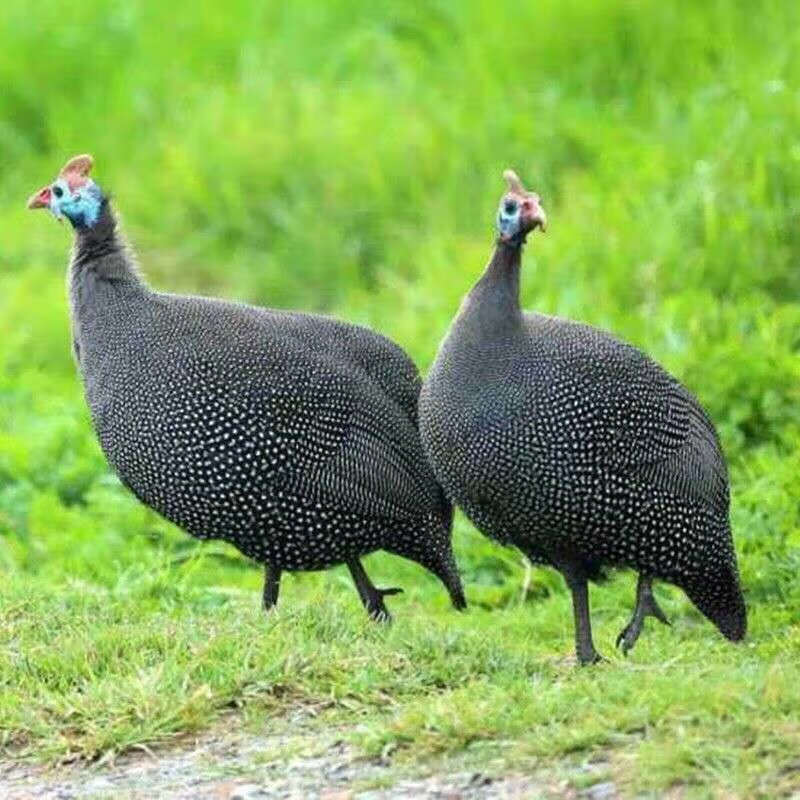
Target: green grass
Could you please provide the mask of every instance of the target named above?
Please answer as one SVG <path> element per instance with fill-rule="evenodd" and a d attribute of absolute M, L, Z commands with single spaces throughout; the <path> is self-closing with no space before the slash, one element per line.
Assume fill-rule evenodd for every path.
<path fill-rule="evenodd" d="M 314 725 L 345 725 L 358 747 L 412 765 L 461 754 L 481 763 L 552 765 L 596 756 L 608 759 L 610 776 L 627 792 L 676 790 L 699 796 L 776 796 L 800 789 L 800 285 L 800 7 L 788 2 L 569 2 L 279 3 L 83 2 L 66 11 L 60 2 L 6 0 L 0 12 L 0 747 L 8 758 L 94 757 L 204 729 L 229 712 L 276 726 L 288 710 L 307 705 L 322 709 Z M 646 349 L 695 390 L 719 427 L 732 472 L 732 518 L 750 613 L 749 641 L 738 647 L 727 644 L 675 589 L 657 589 L 674 627 L 649 626 L 627 661 L 614 656 L 613 641 L 633 605 L 633 577 L 624 574 L 591 592 L 597 641 L 610 662 L 586 671 L 573 667 L 570 601 L 557 575 L 534 569 L 525 598 L 521 558 L 486 541 L 460 518 L 454 535 L 472 609 L 462 616 L 450 611 L 441 586 L 415 566 L 381 554 L 367 560 L 375 581 L 404 585 L 391 629 L 368 625 L 344 571 L 286 578 L 278 613 L 266 620 L 257 609 L 261 574 L 224 545 L 199 546 L 135 502 L 109 473 L 92 433 L 69 353 L 63 278 L 69 235 L 51 220 L 25 212 L 24 201 L 74 153 L 94 153 L 97 179 L 113 192 L 149 278 L 159 287 L 224 295 L 276 306 L 330 311 L 388 333 L 426 367 L 458 304 L 487 259 L 502 169 L 512 165 L 541 196 L 552 225 L 526 252 L 523 281 L 525 305 L 602 325 Z"/>

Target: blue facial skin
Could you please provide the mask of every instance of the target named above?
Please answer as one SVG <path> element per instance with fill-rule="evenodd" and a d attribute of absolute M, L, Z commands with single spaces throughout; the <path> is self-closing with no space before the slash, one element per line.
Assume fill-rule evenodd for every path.
<path fill-rule="evenodd" d="M 102 191 L 93 181 L 87 180 L 85 184 L 71 191 L 65 179 L 59 178 L 51 186 L 51 197 L 49 205 L 49 209 L 57 219 L 66 217 L 76 229 L 83 229 L 92 227 L 99 219 L 103 198 Z"/>
<path fill-rule="evenodd" d="M 507 241 L 513 240 L 520 233 L 521 221 L 520 204 L 511 198 L 507 198 L 502 200 L 498 210 L 497 221 L 497 229 L 503 239 Z"/>

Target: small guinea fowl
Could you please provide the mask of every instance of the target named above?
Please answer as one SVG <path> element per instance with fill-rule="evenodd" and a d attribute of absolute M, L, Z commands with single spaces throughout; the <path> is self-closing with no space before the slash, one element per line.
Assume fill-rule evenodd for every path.
<path fill-rule="evenodd" d="M 729 523 L 729 491 L 726 465 L 713 424 L 690 392 L 640 351 L 593 327 L 519 309 L 520 253 L 528 233 L 546 224 L 538 196 L 526 191 L 515 174 L 507 170 L 508 191 L 501 200 L 497 220 L 499 234 L 494 254 L 480 279 L 465 298 L 423 386 L 418 412 L 424 448 L 445 491 L 484 533 L 505 544 L 516 544 L 532 561 L 558 568 L 572 592 L 577 658 L 583 665 L 598 660 L 591 633 L 586 579 L 598 578 L 603 566 L 626 566 L 639 571 L 635 611 L 616 641 L 626 653 L 638 639 L 646 615 L 667 622 L 651 591 L 653 578 L 678 585 L 730 641 L 744 638 L 746 615 Z"/>
<path fill-rule="evenodd" d="M 56 180 L 31 197 L 28 208 L 44 208 L 71 222 L 76 236 L 68 275 L 73 345 L 94 427 L 106 457 L 121 479 L 143 502 L 199 539 L 223 538 L 265 567 L 264 608 L 276 604 L 281 570 L 317 570 L 346 562 L 365 608 L 374 619 L 390 618 L 382 597 L 402 590 L 374 588 L 358 558 L 380 548 L 424 565 L 444 582 L 457 609 L 466 606 L 451 548 L 452 510 L 423 455 L 415 420 L 420 382 L 416 367 L 398 346 L 369 330 L 321 316 L 276 311 L 212 299 L 154 292 L 142 279 L 118 229 L 108 198 L 89 177 L 93 159 L 79 155 L 68 162 Z"/>

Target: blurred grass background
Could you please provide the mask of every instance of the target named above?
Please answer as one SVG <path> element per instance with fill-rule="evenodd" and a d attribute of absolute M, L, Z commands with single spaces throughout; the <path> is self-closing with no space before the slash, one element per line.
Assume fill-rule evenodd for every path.
<path fill-rule="evenodd" d="M 656 703 L 645 722 L 656 735 L 624 742 L 623 751 L 659 764 L 644 774 L 623 757 L 614 774 L 622 781 L 651 788 L 712 780 L 734 792 L 780 791 L 800 778 L 783 763 L 784 747 L 800 743 L 793 692 L 767 691 L 778 673 L 788 687 L 799 677 L 800 514 L 800 5 L 776 0 L 510 2 L 293 2 L 79 2 L 7 0 L 0 9 L 0 563 L 0 736 L 9 750 L 47 757 L 71 752 L 91 756 L 206 724 L 231 699 L 260 695 L 236 669 L 237 647 L 249 636 L 235 625 L 244 613 L 251 631 L 274 626 L 254 615 L 260 574 L 223 545 L 200 547 L 133 501 L 109 473 L 94 440 L 69 352 L 63 281 L 69 231 L 25 210 L 25 200 L 78 151 L 95 155 L 97 181 L 112 193 L 148 277 L 160 289 L 223 295 L 267 305 L 329 312 L 375 328 L 399 341 L 425 370 L 455 310 L 488 258 L 502 169 L 512 165 L 541 196 L 551 227 L 525 251 L 524 305 L 601 325 L 644 348 L 695 390 L 717 424 L 732 468 L 733 524 L 758 652 L 729 648 L 674 590 L 667 605 L 678 623 L 671 631 L 648 630 L 631 658 L 649 663 L 682 658 L 677 670 L 707 687 L 709 663 L 748 696 L 740 717 L 719 729 L 718 713 L 694 722 L 692 752 L 675 743 L 686 717 L 668 702 Z M 394 603 L 400 629 L 369 651 L 378 663 L 409 642 L 423 670 L 426 624 L 455 632 L 454 657 L 478 646 L 501 653 L 519 646 L 515 625 L 531 639 L 525 656 L 509 656 L 509 673 L 478 665 L 475 692 L 530 678 L 531 664 L 553 663 L 549 687 L 625 684 L 641 708 L 651 708 L 630 671 L 576 677 L 557 660 L 571 649 L 569 602 L 556 575 L 537 569 L 521 604 L 522 566 L 516 553 L 493 546 L 459 518 L 455 539 L 474 613 L 454 621 L 438 586 L 416 568 L 382 555 L 369 560 L 376 581 L 401 578 L 409 593 Z M 418 757 L 463 746 L 473 698 L 458 702 L 468 676 L 436 667 L 425 682 L 407 686 L 409 704 L 377 718 L 365 742 L 421 742 Z M 231 625 L 226 667 L 213 655 L 198 677 L 161 685 L 168 709 L 135 714 L 141 672 L 166 659 L 177 675 L 198 665 L 155 644 L 134 654 L 118 649 L 137 624 L 144 639 L 174 613 L 178 640 L 185 608 L 194 626 Z M 627 729 L 608 690 L 574 736 L 525 739 L 525 724 L 497 720 L 475 738 L 517 737 L 525 751 L 541 754 L 617 746 Z M 281 604 L 302 609 L 325 596 L 325 607 L 295 635 L 309 648 L 338 608 L 360 614 L 346 576 L 336 571 L 287 581 Z M 632 603 L 630 577 L 592 592 L 600 643 L 607 652 Z M 345 688 L 350 643 L 313 668 L 303 691 L 334 695 Z M 435 686 L 454 721 L 431 746 L 431 723 L 412 711 Z M 719 734 L 731 747 L 698 756 Z M 497 618 L 504 607 L 512 619 L 506 640 Z M 519 705 L 525 692 L 515 683 L 504 699 Z M 365 688 L 364 709 L 380 707 Z M 106 611 L 85 611 L 88 596 Z"/>

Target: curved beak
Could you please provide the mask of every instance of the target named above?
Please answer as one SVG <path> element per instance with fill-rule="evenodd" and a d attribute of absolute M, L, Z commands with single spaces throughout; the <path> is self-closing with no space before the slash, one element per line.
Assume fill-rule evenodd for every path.
<path fill-rule="evenodd" d="M 30 197 L 27 203 L 27 209 L 47 208 L 49 207 L 51 198 L 51 191 L 49 186 L 45 186 Z"/>

